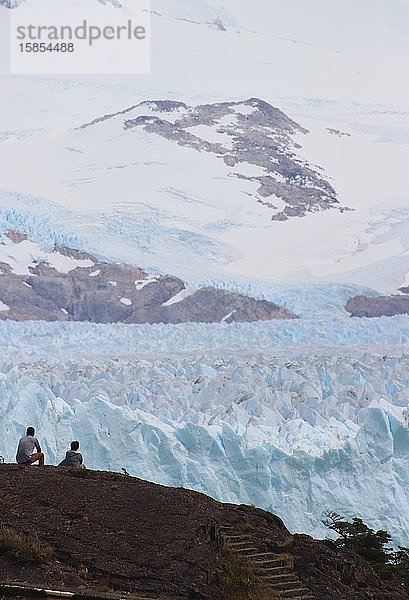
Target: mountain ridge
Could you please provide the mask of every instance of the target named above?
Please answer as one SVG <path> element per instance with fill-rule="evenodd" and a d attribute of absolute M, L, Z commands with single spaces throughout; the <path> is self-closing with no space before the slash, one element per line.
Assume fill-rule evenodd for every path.
<path fill-rule="evenodd" d="M 339 201 L 335 191 L 319 170 L 300 160 L 296 155 L 296 150 L 301 147 L 291 139 L 296 133 L 307 134 L 307 130 L 291 119 L 281 110 L 258 98 L 250 98 L 239 102 L 227 102 L 190 106 L 183 102 L 164 100 L 147 100 L 112 114 L 102 116 L 80 126 L 78 130 L 84 129 L 124 116 L 123 128 L 126 132 L 140 126 L 150 134 L 156 134 L 178 145 L 213 154 L 222 159 L 228 167 L 237 167 L 239 171 L 242 164 L 255 168 L 255 172 L 249 175 L 232 172 L 231 175 L 254 182 L 259 185 L 257 201 L 272 209 L 271 219 L 281 221 L 296 216 L 302 216 L 309 212 L 337 208 Z M 341 211 L 348 208 L 340 206 Z"/>
<path fill-rule="evenodd" d="M 46 252 L 29 240 L 27 234 L 11 230 L 6 232 L 0 244 L 0 319 L 60 321 L 85 321 L 99 323 L 158 323 L 213 322 L 226 323 L 278 319 L 292 319 L 297 317 L 294 313 L 272 302 L 209 286 L 198 289 L 189 289 L 183 281 L 169 275 L 151 275 L 134 266 L 104 262 L 87 253 L 55 244 L 53 252 Z"/>

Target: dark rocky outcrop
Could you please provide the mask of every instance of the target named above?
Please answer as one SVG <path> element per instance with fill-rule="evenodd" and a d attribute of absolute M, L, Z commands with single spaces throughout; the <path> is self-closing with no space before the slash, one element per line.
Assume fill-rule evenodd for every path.
<path fill-rule="evenodd" d="M 58 263 L 58 257 L 64 256 L 79 261 L 87 261 L 85 266 L 76 266 L 67 272 L 61 272 L 47 262 L 41 261 L 34 262 L 28 267 L 29 275 L 17 275 L 6 262 L 0 263 L 0 320 L 88 321 L 98 323 L 166 323 L 199 322 L 211 323 L 296 318 L 294 314 L 274 303 L 213 287 L 208 287 L 191 292 L 187 297 L 176 298 L 178 294 L 185 290 L 185 283 L 179 278 L 168 275 L 151 276 L 137 267 L 100 261 L 89 254 L 65 247 L 56 246 L 51 256 Z M 7 236 L 16 246 L 27 238 L 16 232 L 8 232 Z"/>
<path fill-rule="evenodd" d="M 149 133 L 158 135 L 178 145 L 213 154 L 238 172 L 231 175 L 258 183 L 258 193 L 254 195 L 255 200 L 271 208 L 273 220 L 282 220 L 332 208 L 343 211 L 348 209 L 340 205 L 335 190 L 324 177 L 319 167 L 310 165 L 295 153 L 300 146 L 294 140 L 294 135 L 309 133 L 279 109 L 258 98 L 251 98 L 242 102 L 227 102 L 189 106 L 181 102 L 164 100 L 146 101 L 113 114 L 105 115 L 83 125 L 82 129 L 102 123 L 108 119 L 117 118 L 125 130 L 142 128 Z M 239 173 L 242 165 L 253 170 L 255 175 Z M 278 197 L 286 206 L 277 207 L 274 203 Z M 195 126 L 202 126 L 202 130 L 194 130 Z"/>
<path fill-rule="evenodd" d="M 371 317 L 392 316 L 404 314 L 409 314 L 409 295 L 400 295 L 382 296 L 370 297 L 363 295 L 352 297 L 346 304 L 346 310 L 354 317 Z"/>
<path fill-rule="evenodd" d="M 315 600 L 409 600 L 409 595 L 402 587 L 386 585 L 363 559 L 336 547 L 330 542 L 320 542 L 303 535 L 292 535 L 277 516 L 256 508 L 219 503 L 202 494 L 180 488 L 169 488 L 116 473 L 71 470 L 64 467 L 23 467 L 16 465 L 0 465 L 0 508 L 2 528 L 10 528 L 37 548 L 49 548 L 48 556 L 37 564 L 26 555 L 13 554 L 12 541 L 0 546 L 0 583 L 33 585 L 45 588 L 97 594 L 107 590 L 121 592 L 121 598 L 129 593 L 162 600 L 223 600 L 231 582 L 225 580 L 223 568 L 228 560 L 240 568 L 240 560 L 246 559 L 246 569 L 256 574 L 262 594 L 251 598 L 299 600 L 299 590 L 303 590 L 302 599 Z"/>
<path fill-rule="evenodd" d="M 224 290 L 217 289 L 212 287 L 207 287 L 199 290 L 194 294 L 183 301 L 168 308 L 167 318 L 169 322 L 177 323 L 183 321 L 183 315 L 187 312 L 191 317 L 193 321 L 218 322 L 222 321 L 227 323 L 238 322 L 248 322 L 262 320 L 269 320 L 273 317 L 286 319 L 295 317 L 288 310 L 265 300 L 260 300 L 256 301 L 252 298 L 239 294 Z"/>
<path fill-rule="evenodd" d="M 317 600 L 375 600 L 403 600 L 409 597 L 408 593 L 401 586 L 388 584 L 382 581 L 364 559 L 352 552 L 338 548 L 332 541 L 317 541 L 307 535 L 295 535 L 292 542 L 292 551 L 295 558 L 295 569 L 301 579 L 313 592 Z"/>

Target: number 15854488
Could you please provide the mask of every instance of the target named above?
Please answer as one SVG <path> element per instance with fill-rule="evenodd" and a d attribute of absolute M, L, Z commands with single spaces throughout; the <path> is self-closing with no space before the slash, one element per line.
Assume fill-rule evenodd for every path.
<path fill-rule="evenodd" d="M 75 47 L 73 43 L 33 43 L 27 42 L 19 44 L 20 52 L 32 52 L 36 53 L 55 52 L 67 52 L 71 53 L 75 51 Z"/>

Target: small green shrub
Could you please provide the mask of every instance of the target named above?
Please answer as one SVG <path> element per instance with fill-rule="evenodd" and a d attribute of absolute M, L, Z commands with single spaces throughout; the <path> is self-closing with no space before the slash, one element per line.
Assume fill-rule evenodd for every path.
<path fill-rule="evenodd" d="M 36 564 L 46 562 L 52 558 L 54 551 L 48 544 L 42 542 L 35 536 L 27 536 L 22 534 L 12 527 L 4 526 L 0 526 L 0 554 L 5 555 L 16 562 L 30 564 L 28 563 Z"/>

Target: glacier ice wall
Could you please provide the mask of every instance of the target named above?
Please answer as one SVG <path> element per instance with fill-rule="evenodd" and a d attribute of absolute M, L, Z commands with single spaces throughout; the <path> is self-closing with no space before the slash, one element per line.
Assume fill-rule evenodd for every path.
<path fill-rule="evenodd" d="M 79 439 L 87 463 L 91 468 L 119 470 L 123 467 L 133 475 L 169 485 L 191 487 L 224 501 L 253 503 L 279 514 L 292 530 L 319 535 L 326 534 L 319 523 L 325 509 L 336 510 L 348 516 L 359 515 L 372 526 L 388 528 L 398 543 L 409 544 L 409 503 L 407 497 L 409 474 L 409 423 L 407 407 L 409 396 L 409 353 L 373 347 L 372 352 L 343 348 L 337 351 L 317 353 L 292 351 L 243 356 L 192 356 L 109 360 L 102 355 L 99 360 L 72 355 L 63 360 L 55 352 L 55 359 L 25 360 L 15 365 L 2 354 L 0 366 L 0 454 L 13 461 L 17 440 L 28 424 L 36 426 L 49 461 L 54 464 L 62 458 L 70 440 Z M 157 349 L 174 342 L 171 335 L 164 341 L 154 329 Z M 23 339 L 16 335 L 13 342 L 21 347 Z M 68 332 L 62 329 L 62 346 Z M 97 346 L 101 341 L 97 335 L 92 342 Z M 105 343 L 109 346 L 114 340 L 108 336 Z M 43 344 L 51 339 L 44 335 Z"/>

